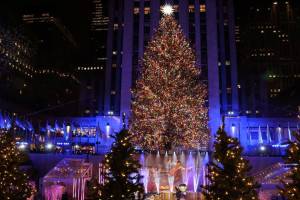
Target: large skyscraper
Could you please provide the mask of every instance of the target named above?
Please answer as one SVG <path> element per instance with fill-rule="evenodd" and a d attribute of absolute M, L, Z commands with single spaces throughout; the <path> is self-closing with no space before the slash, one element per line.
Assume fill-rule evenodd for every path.
<path fill-rule="evenodd" d="M 237 1 L 237 30 L 238 37 L 237 39 L 239 59 L 239 76 L 241 84 L 241 113 L 245 115 L 256 116 L 294 116 L 297 111 L 297 106 L 300 98 L 293 94 L 297 94 L 299 90 L 300 78 L 300 45 L 299 41 L 300 27 L 300 2 L 293 0 L 283 1 L 265 0 L 267 1 L 252 0 L 250 1 Z"/>
<path fill-rule="evenodd" d="M 89 7 L 89 22 L 90 20 L 89 29 L 89 43 L 87 55 L 86 59 L 82 62 L 84 63 L 78 67 L 79 75 L 81 80 L 80 99 L 80 114 L 89 116 L 104 115 L 104 99 L 105 77 L 105 71 L 107 58 L 106 57 L 107 30 L 108 28 L 108 18 L 104 12 L 103 5 L 101 0 L 91 0 Z"/>
<path fill-rule="evenodd" d="M 267 7 L 262 15 L 256 13 L 262 12 L 261 8 L 251 8 L 251 1 L 247 2 L 249 6 L 243 6 L 247 9 L 250 9 L 249 14 L 238 15 L 244 11 L 239 9 L 236 17 L 233 0 L 197 0 L 193 1 L 183 0 L 131 0 L 121 1 L 113 0 L 109 2 L 109 18 L 107 52 L 107 61 L 105 73 L 105 90 L 104 115 L 120 116 L 124 114 L 130 119 L 131 101 L 131 91 L 139 75 L 140 67 L 140 60 L 142 59 L 145 47 L 153 35 L 161 17 L 161 7 L 167 3 L 172 5 L 174 9 L 174 16 L 178 21 L 196 54 L 196 63 L 202 71 L 202 80 L 206 82 L 208 86 L 209 126 L 213 135 L 221 123 L 221 116 L 225 117 L 227 131 L 235 137 L 239 138 L 246 151 L 256 151 L 257 145 L 268 144 L 277 144 L 287 140 L 292 129 L 297 129 L 297 120 L 293 118 L 286 119 L 281 115 L 261 115 L 267 110 L 276 111 L 272 107 L 268 107 L 268 99 L 276 97 L 278 92 L 283 91 L 283 88 L 288 88 L 298 79 L 296 71 L 297 65 L 297 43 L 290 44 L 296 36 L 299 17 L 292 15 L 294 6 L 291 2 L 271 2 L 269 12 Z M 241 16 L 246 17 L 249 23 L 242 27 Z M 258 33 L 265 36 L 259 39 L 255 38 Z M 256 102 L 260 102 L 259 106 L 250 107 Z M 238 44 L 240 48 L 238 55 L 236 45 Z M 260 2 L 254 5 L 258 6 L 266 2 Z M 249 116 L 250 112 L 256 116 Z M 265 59 L 266 57 L 274 59 L 271 60 Z"/>
<path fill-rule="evenodd" d="M 36 63 L 41 69 L 46 68 L 54 68 L 66 71 L 71 71 L 73 66 L 75 62 L 73 58 L 75 54 L 77 44 L 71 32 L 61 20 L 61 19 L 54 15 L 49 12 L 43 12 L 27 12 L 21 17 L 24 23 L 26 28 L 31 34 L 36 41 L 37 50 Z"/>
<path fill-rule="evenodd" d="M 33 112 L 50 108 L 69 101 L 70 99 L 74 99 L 75 90 L 78 83 L 77 79 L 72 74 L 70 68 L 70 56 L 75 42 L 71 34 L 59 19 L 48 13 L 41 13 L 28 11 L 16 14 L 14 18 L 15 24 L 10 21 L 12 20 L 7 19 L 5 14 L 0 16 L 1 25 L 0 42 L 0 60 L 1 82 L 3 81 L 1 92 L 2 99 L 7 103 L 2 103 L 1 109 L 5 109 L 12 111 L 19 110 L 20 113 L 26 110 L 27 114 Z M 61 109 L 58 113 L 56 109 L 55 114 L 60 114 L 65 112 Z M 1 7 L 2 10 L 6 8 Z"/>
<path fill-rule="evenodd" d="M 78 61 L 76 56 L 77 54 L 78 45 L 72 33 L 58 16 L 47 10 L 38 7 L 37 11 L 25 10 L 21 18 L 23 26 L 34 43 L 36 47 L 36 54 L 34 58 L 34 62 L 35 70 L 38 70 L 40 74 L 48 75 L 46 79 L 45 76 L 36 76 L 36 84 L 32 84 L 36 93 L 32 98 L 33 105 L 35 103 L 34 110 L 49 109 L 48 114 L 63 115 L 68 112 L 70 116 L 77 114 L 77 107 L 75 103 L 60 108 L 58 113 L 56 109 L 52 112 L 52 107 L 57 107 L 58 105 L 62 105 L 72 101 L 78 96 L 77 92 L 79 83 L 78 79 L 73 75 L 75 70 L 74 69 Z"/>
<path fill-rule="evenodd" d="M 109 2 L 110 23 L 108 31 L 108 60 L 106 69 L 105 108 L 105 113 L 123 114 L 130 115 L 131 97 L 131 89 L 139 75 L 139 61 L 143 56 L 144 50 L 147 43 L 151 38 L 159 22 L 161 14 L 161 8 L 164 4 L 169 3 L 173 6 L 175 11 L 174 15 L 180 24 L 187 38 L 191 41 L 191 45 L 194 49 L 196 54 L 198 67 L 202 69 L 202 78 L 208 85 L 208 98 L 209 112 L 211 127 L 217 127 L 220 123 L 220 118 L 221 114 L 236 115 L 239 111 L 237 73 L 237 66 L 235 40 L 233 3 L 232 0 L 211 0 L 207 1 L 199 0 L 192 1 L 184 0 L 165 1 L 155 0 L 138 0 L 140 1 L 127 0 L 125 5 L 122 1 L 113 0 Z"/>
<path fill-rule="evenodd" d="M 32 80 L 36 73 L 35 72 L 36 70 L 33 64 L 33 59 L 35 52 L 32 43 L 28 39 L 23 37 L 20 33 L 16 33 L 16 29 L 9 29 L 1 24 L 0 25 L 0 92 L 0 110 L 9 110 L 14 111 L 19 110 L 19 112 L 23 112 L 26 110 L 26 106 L 24 106 L 24 102 L 28 103 L 27 99 L 25 99 L 23 94 L 27 92 L 28 86 Z"/>

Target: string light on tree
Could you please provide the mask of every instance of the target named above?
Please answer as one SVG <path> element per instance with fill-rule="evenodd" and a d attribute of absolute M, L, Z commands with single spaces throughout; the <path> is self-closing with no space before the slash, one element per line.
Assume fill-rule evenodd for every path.
<path fill-rule="evenodd" d="M 205 102 L 207 93 L 206 86 L 200 81 L 200 70 L 195 65 L 195 56 L 180 27 L 172 15 L 173 9 L 171 5 L 165 5 L 162 10 L 164 14 L 161 20 L 158 28 L 154 35 L 153 39 L 146 48 L 142 65 L 141 78 L 136 82 L 136 87 L 133 91 L 132 113 L 130 127 L 130 132 L 134 135 L 133 142 L 138 146 L 144 149 L 151 150 L 168 150 L 173 148 L 190 149 L 207 148 L 209 137 L 207 123 L 207 109 Z"/>
<path fill-rule="evenodd" d="M 243 150 L 239 143 L 237 139 L 229 137 L 223 127 L 218 130 L 215 143 L 214 144 L 213 161 L 208 164 L 208 173 L 207 177 L 210 183 L 210 184 L 206 186 L 202 186 L 204 190 L 203 191 L 206 200 L 214 200 L 218 199 L 227 200 L 258 200 L 258 192 L 259 184 L 255 182 L 254 177 L 248 175 L 251 168 L 248 160 L 244 159 L 241 155 Z"/>
<path fill-rule="evenodd" d="M 285 159 L 285 164 L 291 165 L 293 166 L 291 170 L 287 175 L 281 182 L 282 182 L 283 187 L 279 187 L 279 192 L 280 196 L 281 196 L 288 200 L 299 200 L 300 198 L 300 166 L 299 168 L 300 162 L 300 134 L 299 129 L 298 131 L 293 133 L 295 139 L 294 143 L 290 141 L 289 147 L 287 149 L 287 155 Z"/>
<path fill-rule="evenodd" d="M 0 166 L 0 200 L 23 200 L 29 198 L 33 194 L 33 190 L 28 181 L 28 176 L 23 172 L 19 168 L 20 166 L 25 160 L 23 155 L 17 147 L 16 143 L 11 133 L 4 131 L 0 130 L 0 157 L 1 161 Z"/>
<path fill-rule="evenodd" d="M 139 200 L 144 199 L 144 191 L 143 186 L 141 182 L 142 177 L 139 175 L 139 171 L 140 165 L 138 161 L 135 157 L 135 151 L 134 147 L 130 142 L 130 135 L 127 130 L 123 130 L 115 136 L 116 141 L 112 146 L 111 152 L 106 155 L 103 161 L 103 165 L 105 169 L 103 175 L 104 181 L 104 185 L 100 185 L 97 181 L 93 180 L 89 186 L 89 199 L 106 200 L 121 200 L 134 199 Z"/>

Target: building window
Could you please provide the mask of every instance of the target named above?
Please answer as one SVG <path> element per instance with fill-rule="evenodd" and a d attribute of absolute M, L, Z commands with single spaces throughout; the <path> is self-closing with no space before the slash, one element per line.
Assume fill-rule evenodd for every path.
<path fill-rule="evenodd" d="M 200 12 L 202 13 L 206 12 L 206 5 L 205 4 L 201 4 L 200 7 Z"/>
<path fill-rule="evenodd" d="M 139 8 L 134 8 L 134 14 L 139 14 Z"/>
<path fill-rule="evenodd" d="M 118 28 L 118 24 L 114 24 L 114 30 L 117 30 Z"/>
<path fill-rule="evenodd" d="M 145 7 L 144 10 L 144 14 L 146 15 L 150 14 L 150 7 Z"/>
<path fill-rule="evenodd" d="M 195 9 L 194 5 L 189 5 L 189 12 L 191 13 L 195 11 Z"/>

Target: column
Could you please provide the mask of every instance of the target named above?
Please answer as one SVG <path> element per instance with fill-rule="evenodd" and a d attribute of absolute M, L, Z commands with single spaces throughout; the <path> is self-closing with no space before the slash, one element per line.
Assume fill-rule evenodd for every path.
<path fill-rule="evenodd" d="M 220 101 L 219 82 L 218 59 L 218 48 L 217 25 L 217 20 L 216 16 L 217 12 L 216 7 L 216 0 L 206 0 L 207 21 L 206 19 L 207 27 L 207 40 L 208 62 L 208 88 L 209 110 L 209 125 L 212 137 L 215 134 L 221 122 L 220 111 Z"/>
<path fill-rule="evenodd" d="M 115 1 L 110 1 L 109 4 L 109 20 L 107 36 L 107 59 L 105 71 L 105 92 L 104 103 L 104 114 L 107 114 L 109 110 L 110 111 L 111 83 L 111 78 L 112 56 L 114 37 L 113 39 L 114 23 L 115 23 L 114 18 L 114 7 Z"/>
<path fill-rule="evenodd" d="M 200 5 L 199 0 L 195 0 L 195 44 L 196 62 L 197 66 L 201 67 L 201 31 L 200 14 Z"/>
<path fill-rule="evenodd" d="M 153 34 L 155 29 L 158 27 L 160 16 L 160 0 L 151 0 L 150 3 L 151 20 L 150 24 L 151 22 L 150 29 L 150 36 L 151 38 Z"/>
<path fill-rule="evenodd" d="M 123 52 L 123 35 L 122 28 L 123 20 L 123 16 L 124 15 L 120 14 L 118 16 L 118 25 L 119 29 L 117 35 L 117 39 L 114 41 L 117 42 L 117 53 L 118 51 L 117 58 L 117 63 L 116 61 L 117 67 L 116 71 L 115 86 L 115 92 L 116 90 L 115 101 L 113 102 L 115 110 L 116 111 L 120 111 L 121 93 L 121 87 L 122 69 L 122 56 L 121 52 Z M 124 6 L 120 3 L 121 5 L 119 6 Z"/>
<path fill-rule="evenodd" d="M 139 59 L 143 58 L 144 50 L 144 0 L 140 0 L 139 15 L 139 35 L 138 33 L 139 39 Z"/>
<path fill-rule="evenodd" d="M 179 3 L 179 22 L 183 31 L 183 32 L 188 39 L 189 37 L 189 21 L 188 4 L 188 0 L 180 0 Z"/>
<path fill-rule="evenodd" d="M 120 108 L 121 114 L 124 112 L 128 117 L 130 115 L 131 99 L 132 74 L 132 70 L 133 42 L 133 0 L 127 0 L 125 4 L 124 5 L 124 13 L 123 46 L 122 66 L 121 83 L 121 95 Z"/>
<path fill-rule="evenodd" d="M 235 113 L 239 113 L 239 102 L 238 91 L 237 84 L 238 86 L 237 67 L 237 53 L 236 49 L 235 30 L 235 22 L 233 0 L 228 0 L 228 7 L 229 35 L 230 58 L 231 62 L 231 78 L 232 98 L 232 109 Z"/>
<path fill-rule="evenodd" d="M 224 29 L 224 13 L 223 0 L 219 0 L 218 5 L 218 11 L 219 21 L 218 25 L 219 29 L 219 49 L 220 55 L 219 53 L 220 58 L 219 58 L 221 73 L 221 90 L 222 108 L 223 114 L 228 111 L 227 91 L 227 82 L 226 63 L 225 37 L 224 34 L 225 34 Z"/>

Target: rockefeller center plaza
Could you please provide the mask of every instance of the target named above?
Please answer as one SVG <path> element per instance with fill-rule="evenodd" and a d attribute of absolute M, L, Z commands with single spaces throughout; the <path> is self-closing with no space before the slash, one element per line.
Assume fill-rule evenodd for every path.
<path fill-rule="evenodd" d="M 0 200 L 300 200 L 300 0 L 71 0 L 0 0 Z"/>

